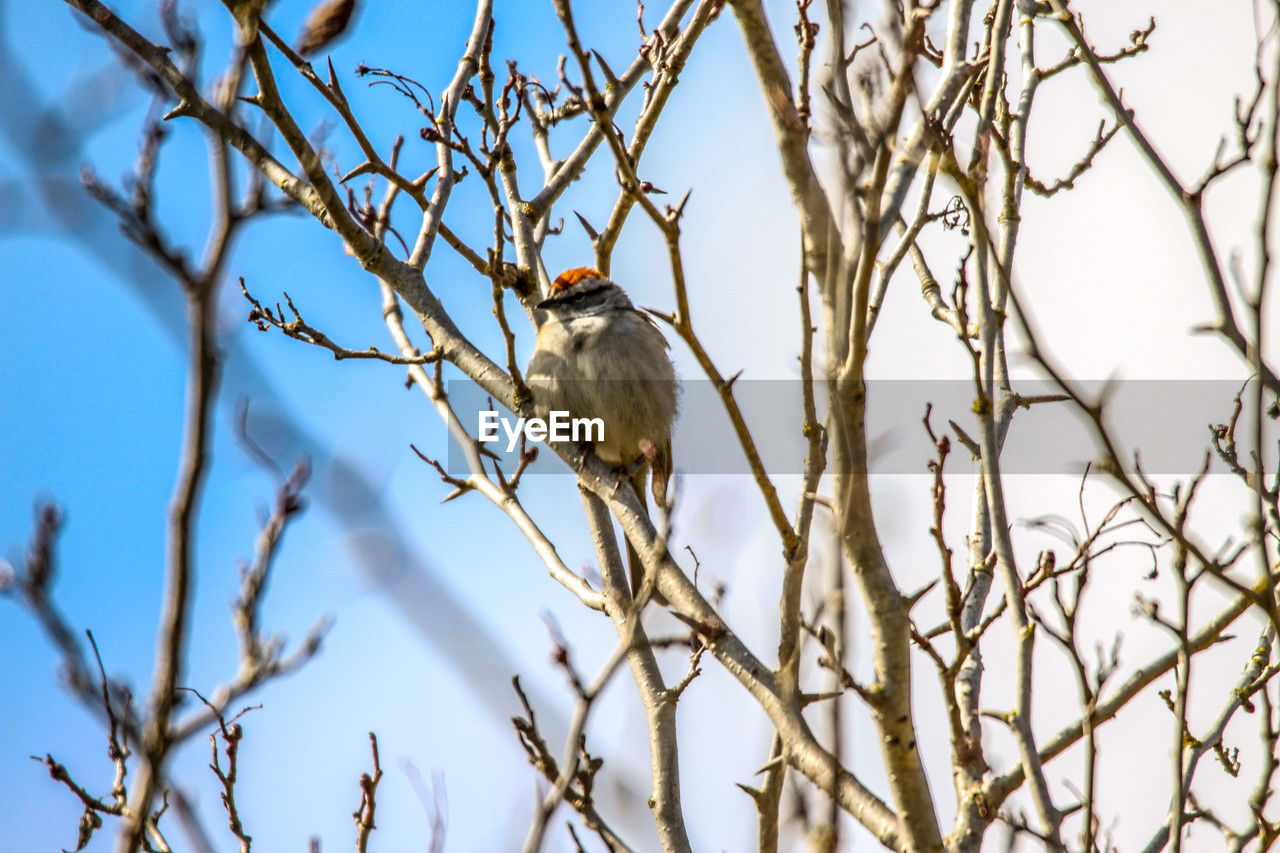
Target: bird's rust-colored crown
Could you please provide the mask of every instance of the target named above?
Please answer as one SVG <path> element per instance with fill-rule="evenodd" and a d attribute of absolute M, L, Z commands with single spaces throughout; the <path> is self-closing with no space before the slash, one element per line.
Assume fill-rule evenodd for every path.
<path fill-rule="evenodd" d="M 586 280 L 593 279 L 604 279 L 603 274 L 591 267 L 579 267 L 564 271 L 556 278 L 551 287 L 552 292 L 560 292 L 569 289 Z"/>

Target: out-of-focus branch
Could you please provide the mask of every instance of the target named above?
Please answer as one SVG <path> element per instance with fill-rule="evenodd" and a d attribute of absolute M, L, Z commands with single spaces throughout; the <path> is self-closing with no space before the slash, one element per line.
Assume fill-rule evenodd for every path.
<path fill-rule="evenodd" d="M 291 173 L 251 134 L 225 113 L 207 102 L 200 94 L 197 86 L 170 59 L 167 49 L 149 41 L 96 0 L 66 0 L 68 4 L 81 11 L 126 49 L 149 67 L 179 99 L 179 104 L 165 118 L 191 115 L 238 150 L 275 185 L 322 220 L 326 219 L 320 198 L 312 188 Z"/>
<path fill-rule="evenodd" d="M 182 456 L 169 512 L 166 539 L 166 576 L 150 696 L 136 737 L 142 761 L 124 806 L 122 750 L 113 745 L 118 765 L 116 790 L 125 822 L 116 845 L 120 851 L 134 851 L 158 834 L 157 820 L 164 807 L 153 813 L 152 807 L 163 783 L 165 763 L 172 748 L 195 730 L 184 728 L 202 717 L 175 724 L 176 695 L 184 668 L 191 595 L 195 575 L 194 526 L 207 464 L 220 360 L 215 333 L 217 288 L 238 230 L 252 215 L 271 208 L 258 182 L 251 180 L 246 200 L 238 204 L 232 197 L 235 183 L 228 159 L 230 139 L 215 133 L 208 136 L 210 160 L 213 170 L 213 211 L 204 254 L 198 267 L 187 263 L 183 252 L 169 245 L 154 217 L 152 185 L 164 132 L 150 122 L 133 183 L 133 200 L 127 205 L 116 192 L 87 174 L 85 181 L 92 193 L 118 216 L 132 239 L 161 262 L 182 288 L 187 299 L 189 344 L 188 387 Z M 107 11 L 99 9 L 95 20 L 155 70 L 181 100 L 186 89 L 195 90 L 191 80 L 159 49 L 144 40 Z M 267 650 L 254 644 L 256 667 L 243 667 L 232 688 L 248 689 L 282 670 L 278 644 Z M 233 129 L 235 98 L 247 54 L 235 51 L 218 108 L 199 102 Z M 256 608 L 266 577 L 265 561 L 246 589 L 241 615 L 256 625 Z M 165 18 L 172 37 L 190 45 L 178 53 L 189 61 L 195 50 L 191 35 L 178 31 L 177 19 Z M 296 655 L 285 665 L 296 665 L 314 652 L 318 636 Z M 106 687 L 107 716 L 113 742 L 117 726 Z"/>
<path fill-rule="evenodd" d="M 55 546 L 57 537 L 64 520 L 62 512 L 53 504 L 47 503 L 35 507 L 35 529 L 21 567 L 9 567 L 6 561 L 0 575 L 0 593 L 7 595 L 19 594 L 61 656 L 60 666 L 68 685 L 85 708 L 100 710 L 99 698 L 83 648 L 74 630 L 54 602 L 51 594 L 57 566 Z M 136 741 L 137 731 L 125 732 Z"/>
<path fill-rule="evenodd" d="M 178 478 L 169 510 L 166 544 L 166 578 L 156 648 L 156 659 L 146 720 L 142 728 L 141 748 L 145 757 L 134 785 L 130 804 L 133 812 L 116 848 L 121 853 L 130 853 L 140 845 L 152 804 L 161 782 L 163 766 L 174 741 L 171 721 L 187 649 L 187 632 L 195 570 L 194 525 L 199 499 L 207 468 L 212 429 L 212 415 L 219 372 L 219 352 L 216 341 L 216 278 L 187 287 L 190 334 L 184 438 Z"/>
<path fill-rule="evenodd" d="M 262 144 L 225 114 L 203 100 L 192 82 L 170 62 L 164 50 L 143 38 L 96 0 L 66 0 L 94 20 L 109 35 L 159 74 L 164 83 L 180 98 L 180 104 L 169 116 L 190 115 L 207 126 L 218 136 L 246 155 L 250 162 L 289 196 L 294 198 L 326 226 L 337 230 L 363 267 L 394 288 L 414 310 L 430 336 L 440 343 L 443 357 L 457 365 L 493 395 L 507 403 L 514 399 L 510 379 L 461 333 L 423 279 L 420 270 L 398 260 L 356 222 L 347 211 L 308 140 L 302 135 L 280 98 L 260 38 L 255 32 L 249 55 L 260 78 L 258 102 L 280 128 L 309 175 L 325 192 L 297 179 L 275 160 Z"/>

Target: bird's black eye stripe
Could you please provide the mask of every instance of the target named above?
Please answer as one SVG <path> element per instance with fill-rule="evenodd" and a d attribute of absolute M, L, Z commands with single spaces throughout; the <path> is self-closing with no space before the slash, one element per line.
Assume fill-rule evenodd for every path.
<path fill-rule="evenodd" d="M 604 290 L 604 286 L 583 290 L 579 290 L 568 296 L 564 297 L 561 301 L 565 303 L 579 303 L 588 297 L 599 293 Z"/>

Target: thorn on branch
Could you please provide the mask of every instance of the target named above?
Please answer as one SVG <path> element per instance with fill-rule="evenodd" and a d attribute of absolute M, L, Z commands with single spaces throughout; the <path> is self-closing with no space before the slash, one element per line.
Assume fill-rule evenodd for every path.
<path fill-rule="evenodd" d="M 939 579 L 934 579 L 929 581 L 915 591 L 905 596 L 905 602 L 908 612 L 926 595 L 937 585 Z"/>
<path fill-rule="evenodd" d="M 683 215 L 685 207 L 692 193 L 692 188 L 688 188 L 675 207 L 668 205 L 665 208 L 667 222 L 671 224 L 677 224 Z"/>
<path fill-rule="evenodd" d="M 370 161 L 366 161 L 357 166 L 339 178 L 339 183 L 344 184 L 351 179 L 363 175 L 375 173 L 375 165 Z"/>
<path fill-rule="evenodd" d="M 593 49 L 591 51 L 605 77 L 607 88 L 613 88 L 619 84 L 619 79 L 602 56 L 597 50 Z"/>
<path fill-rule="evenodd" d="M 575 215 L 593 243 L 599 239 L 600 234 L 580 212 L 574 211 Z"/>
<path fill-rule="evenodd" d="M 193 115 L 194 103 L 190 101 L 179 101 L 181 102 L 163 115 L 162 121 L 168 121 L 175 118 L 189 116 Z M 253 103 L 261 103 L 255 99 L 246 98 L 241 99 Z"/>
<path fill-rule="evenodd" d="M 495 463 L 494 468 L 500 486 L 507 495 L 514 497 L 519 486 L 523 474 L 538 458 L 539 450 L 537 446 L 529 447 L 526 435 L 522 434 L 520 440 L 520 448 L 516 467 L 510 479 L 506 478 L 499 466 Z M 495 454 L 493 458 L 497 459 Z"/>
<path fill-rule="evenodd" d="M 962 427 L 953 420 L 948 420 L 948 424 L 956 435 L 961 444 L 971 453 L 973 458 L 977 459 L 981 458 L 981 447 L 973 438 L 968 435 Z"/>

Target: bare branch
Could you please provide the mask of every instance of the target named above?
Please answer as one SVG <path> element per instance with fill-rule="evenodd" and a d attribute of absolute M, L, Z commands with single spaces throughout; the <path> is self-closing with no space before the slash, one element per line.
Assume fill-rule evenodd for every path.
<path fill-rule="evenodd" d="M 357 829 L 356 849 L 358 853 L 366 853 L 370 835 L 375 828 L 376 790 L 382 776 L 377 738 L 371 731 L 369 737 L 371 748 L 374 774 L 362 773 L 359 780 L 361 795 L 360 803 L 353 815 Z"/>

